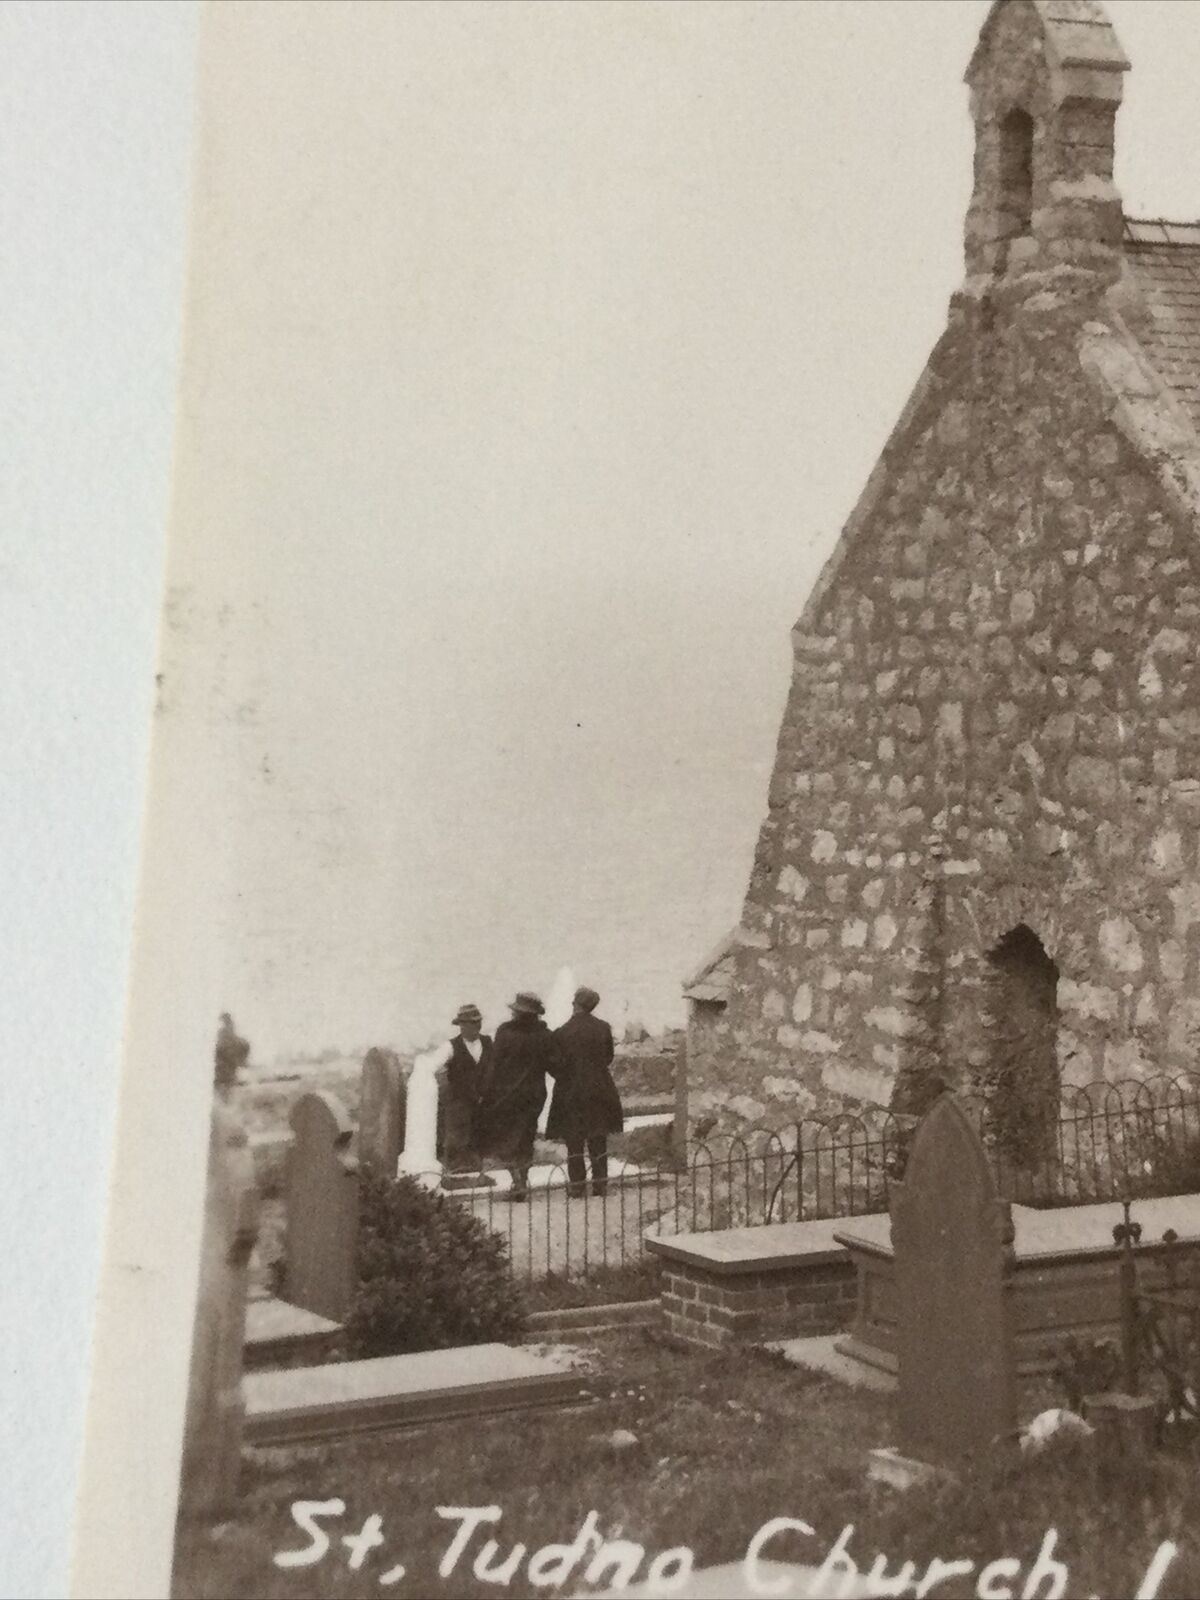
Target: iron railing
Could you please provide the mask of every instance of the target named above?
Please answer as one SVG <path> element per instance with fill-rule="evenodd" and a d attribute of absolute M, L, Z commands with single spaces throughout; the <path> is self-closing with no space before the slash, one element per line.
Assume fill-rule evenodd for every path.
<path fill-rule="evenodd" d="M 1193 1245 L 1180 1240 L 1174 1229 L 1167 1228 L 1158 1242 L 1146 1236 L 1141 1222 L 1132 1216 L 1130 1199 L 1123 1201 L 1123 1220 L 1111 1230 L 1118 1253 L 1115 1304 L 1119 1337 L 1082 1340 L 1073 1335 L 1045 1353 L 1055 1358 L 1055 1372 L 1071 1409 L 1093 1417 L 1114 1409 L 1106 1403 L 1118 1397 L 1149 1403 L 1141 1408 L 1125 1409 L 1128 1427 L 1150 1424 L 1142 1443 L 1161 1442 L 1161 1425 L 1166 1421 L 1197 1423 L 1200 1418 L 1200 1268 Z M 1137 1433 L 1118 1445 L 1137 1442 Z"/>
<path fill-rule="evenodd" d="M 858 1113 L 803 1119 L 784 1129 L 693 1144 L 684 1161 L 611 1162 L 603 1193 L 573 1194 L 565 1164 L 535 1170 L 527 1200 L 509 1201 L 506 1174 L 491 1173 L 492 1186 L 452 1190 L 454 1200 L 507 1241 L 511 1270 L 522 1279 L 590 1277 L 601 1269 L 630 1269 L 646 1263 L 645 1238 L 785 1222 L 857 1216 L 887 1210 L 889 1183 L 901 1176 L 918 1119 L 869 1107 Z M 1064 1091 L 1057 1124 L 1041 1142 L 1043 1155 L 1029 1163 L 1015 1158 L 996 1131 L 987 1100 L 969 1095 L 960 1097 L 984 1139 L 1003 1198 L 1037 1207 L 1066 1206 L 1163 1194 L 1200 1192 L 1200 1074 L 1100 1083 Z"/>

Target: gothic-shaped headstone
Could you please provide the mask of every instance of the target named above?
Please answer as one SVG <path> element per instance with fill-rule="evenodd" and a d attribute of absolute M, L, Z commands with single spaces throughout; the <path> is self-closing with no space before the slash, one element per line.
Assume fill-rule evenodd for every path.
<path fill-rule="evenodd" d="M 952 1470 L 1003 1446 L 1016 1435 L 1016 1375 L 1008 1286 L 1013 1261 L 1011 1209 L 998 1195 L 983 1145 L 965 1112 L 951 1093 L 939 1097 L 916 1131 L 903 1182 L 892 1186 L 890 1204 L 898 1319 L 898 1400 L 901 1453 L 918 1461 Z"/>
<path fill-rule="evenodd" d="M 355 1288 L 359 1200 L 358 1189 L 358 1163 L 349 1151 L 354 1129 L 344 1108 L 329 1092 L 309 1092 L 296 1101 L 290 1119 L 294 1137 L 288 1163 L 284 1298 L 290 1303 L 339 1322 L 348 1314 Z"/>
<path fill-rule="evenodd" d="M 398 1054 L 392 1050 L 372 1048 L 364 1059 L 361 1081 L 358 1154 L 363 1169 L 388 1178 L 395 1177 L 399 1157 L 404 1144 L 404 1111 L 405 1089 L 403 1068 Z"/>

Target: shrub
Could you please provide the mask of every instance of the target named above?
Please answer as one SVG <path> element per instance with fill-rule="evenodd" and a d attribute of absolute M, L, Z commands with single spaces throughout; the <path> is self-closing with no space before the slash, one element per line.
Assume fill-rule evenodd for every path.
<path fill-rule="evenodd" d="M 344 1348 L 348 1357 L 361 1358 L 517 1339 L 523 1330 L 524 1312 L 507 1264 L 505 1241 L 447 1196 L 430 1193 L 409 1176 L 393 1179 L 361 1175 L 357 1292 L 345 1326 Z"/>

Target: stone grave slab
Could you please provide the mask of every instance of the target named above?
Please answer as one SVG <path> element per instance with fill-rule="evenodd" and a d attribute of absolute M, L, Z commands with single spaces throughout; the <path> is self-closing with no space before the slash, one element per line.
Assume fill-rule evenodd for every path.
<path fill-rule="evenodd" d="M 293 1362 L 304 1355 L 314 1365 L 324 1359 L 334 1338 L 341 1330 L 341 1323 L 276 1298 L 249 1301 L 246 1314 L 245 1359 L 247 1368 L 252 1369 Z"/>
<path fill-rule="evenodd" d="M 1014 1262 L 1009 1292 L 1019 1374 L 1040 1374 L 1053 1367 L 1052 1349 L 1069 1336 L 1088 1338 L 1114 1337 L 1118 1330 L 1117 1250 L 1111 1232 L 1123 1217 L 1119 1201 L 1045 1211 L 1012 1204 Z M 896 1298 L 890 1220 L 884 1214 L 835 1223 L 836 1236 L 851 1254 L 858 1276 L 858 1309 L 853 1331 L 840 1342 L 843 1353 L 888 1373 L 896 1372 Z M 1151 1272 L 1165 1229 L 1174 1228 L 1183 1247 L 1200 1255 L 1200 1195 L 1136 1201 L 1133 1213 L 1144 1229 L 1137 1254 L 1144 1271 Z"/>
<path fill-rule="evenodd" d="M 828 1583 L 816 1584 L 820 1574 L 818 1567 L 760 1559 L 756 1565 L 757 1587 L 751 1587 L 742 1560 L 695 1570 L 685 1585 L 637 1583 L 623 1589 L 597 1592 L 584 1596 L 581 1600 L 614 1600 L 618 1594 L 626 1600 L 667 1600 L 668 1595 L 678 1600 L 760 1600 L 767 1594 L 778 1596 L 780 1600 L 876 1600 L 885 1592 L 861 1579 L 852 1581 L 844 1574 L 837 1574 Z"/>
<path fill-rule="evenodd" d="M 248 1374 L 245 1379 L 246 1441 L 257 1446 L 327 1439 L 463 1417 L 482 1417 L 506 1411 L 554 1405 L 579 1404 L 591 1399 L 589 1370 L 569 1347 L 531 1348 L 492 1344 Z"/>
<path fill-rule="evenodd" d="M 802 1265 L 808 1266 L 845 1260 L 846 1248 L 839 1240 L 841 1231 L 846 1225 L 845 1219 L 816 1219 L 812 1220 L 672 1235 L 646 1234 L 647 1249 L 657 1256 L 700 1266 L 717 1275 L 751 1273 Z M 887 1217 L 860 1219 L 864 1221 L 880 1220 L 886 1225 Z"/>
<path fill-rule="evenodd" d="M 896 1381 L 894 1375 L 844 1353 L 840 1348 L 843 1341 L 841 1335 L 834 1334 L 766 1342 L 763 1348 L 779 1353 L 790 1363 L 807 1370 L 821 1373 L 851 1388 L 866 1389 L 884 1393 L 895 1393 Z"/>
<path fill-rule="evenodd" d="M 1065 1258 L 1075 1256 L 1114 1253 L 1113 1228 L 1124 1218 L 1120 1201 L 1042 1210 L 1013 1203 L 1010 1208 L 1014 1226 L 1014 1252 L 1018 1260 L 1032 1260 L 1039 1257 Z M 1134 1201 L 1134 1215 L 1143 1227 L 1143 1244 L 1157 1242 L 1168 1227 L 1174 1229 L 1181 1241 L 1200 1242 L 1200 1194 Z M 883 1213 L 858 1218 L 835 1220 L 829 1224 L 835 1236 L 849 1248 L 857 1246 L 890 1256 L 892 1252 L 890 1217 Z"/>

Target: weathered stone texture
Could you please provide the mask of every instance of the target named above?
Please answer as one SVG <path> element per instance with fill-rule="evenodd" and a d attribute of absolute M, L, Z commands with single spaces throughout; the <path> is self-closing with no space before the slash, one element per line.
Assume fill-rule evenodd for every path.
<path fill-rule="evenodd" d="M 1200 693 L 1200 440 L 1135 338 L 1137 287 L 1120 274 L 1120 226 L 1109 228 L 1112 129 L 1124 60 L 1101 15 L 1088 37 L 1098 59 L 1084 80 L 1066 67 L 1051 8 L 1014 3 L 995 7 L 970 73 L 979 144 L 967 251 L 969 275 L 946 330 L 793 637 L 794 675 L 741 927 L 729 1004 L 691 1096 L 691 1114 L 773 1125 L 802 1112 L 890 1098 L 895 1087 L 933 1067 L 960 1083 L 979 1080 L 989 1061 L 990 950 L 1020 923 L 1032 929 L 1058 968 L 1057 1066 L 1061 1084 L 1195 1067 L 1200 1036 Z M 999 126 L 1015 104 L 1033 121 L 1032 216 L 1008 218 Z"/>
<path fill-rule="evenodd" d="M 1031 926 L 1061 970 L 1059 1058 L 1064 1081 L 1194 1066 L 1200 1023 L 1185 997 L 1200 990 L 1200 864 L 1198 860 L 1200 577 L 1195 531 L 1164 500 L 1153 472 L 1115 429 L 1077 357 L 1075 318 L 1045 323 L 1016 305 L 986 333 L 966 314 L 940 353 L 938 383 L 905 453 L 796 650 L 795 674 L 742 924 L 759 941 L 741 946 L 722 1053 L 692 1109 L 721 1107 L 725 1074 L 743 1090 L 770 1077 L 795 1077 L 821 1105 L 871 1070 L 894 1078 L 909 1043 L 926 1031 L 928 986 L 936 982 L 927 839 L 937 826 L 945 835 L 946 1037 L 959 1063 L 984 1047 L 981 1001 L 988 949 L 1019 922 Z M 763 1113 L 795 1114 L 795 1096 Z"/>

